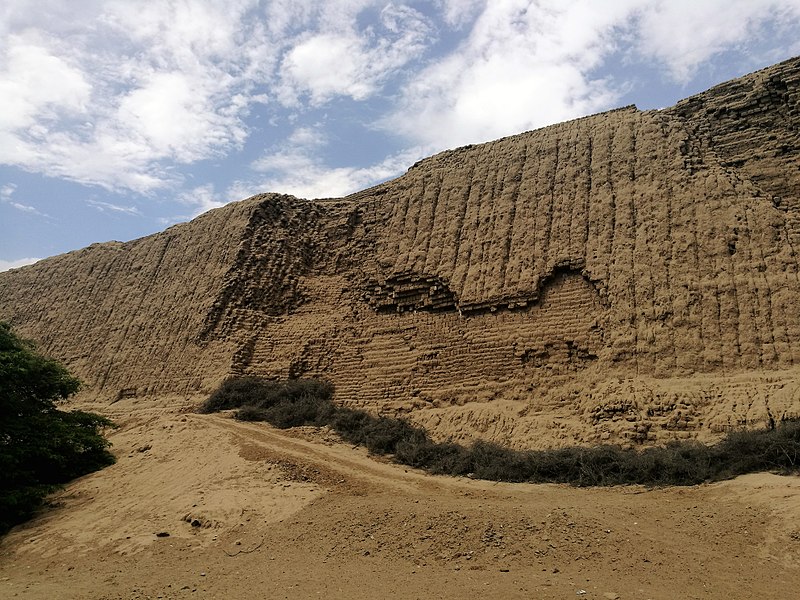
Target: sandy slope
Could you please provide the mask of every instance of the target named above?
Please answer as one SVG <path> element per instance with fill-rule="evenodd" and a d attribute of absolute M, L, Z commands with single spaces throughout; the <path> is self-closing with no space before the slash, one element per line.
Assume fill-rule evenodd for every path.
<path fill-rule="evenodd" d="M 577 489 L 562 486 L 505 484 L 429 476 L 368 457 L 363 451 L 340 443 L 323 431 L 280 432 L 261 424 L 242 424 L 219 415 L 203 416 L 188 413 L 180 404 L 112 406 L 109 414 L 123 426 L 112 434 L 118 464 L 75 482 L 54 499 L 58 506 L 27 525 L 13 530 L 0 544 L 0 598 L 464 598 L 471 594 L 501 598 L 791 598 L 800 586 L 800 478 L 754 475 L 715 485 L 657 490 L 637 488 Z"/>

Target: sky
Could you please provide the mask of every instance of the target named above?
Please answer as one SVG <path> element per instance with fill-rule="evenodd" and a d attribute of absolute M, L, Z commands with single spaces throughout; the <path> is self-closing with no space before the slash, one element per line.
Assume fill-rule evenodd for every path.
<path fill-rule="evenodd" d="M 403 174 L 415 161 L 442 150 L 490 140 L 633 103 L 643 110 L 661 108 L 722 82 L 800 54 L 800 0 L 323 0 L 4 0 L 0 5 L 0 271 L 99 242 L 135 239 L 192 218 L 212 208 L 262 192 L 288 193 L 303 198 L 339 197 Z"/>

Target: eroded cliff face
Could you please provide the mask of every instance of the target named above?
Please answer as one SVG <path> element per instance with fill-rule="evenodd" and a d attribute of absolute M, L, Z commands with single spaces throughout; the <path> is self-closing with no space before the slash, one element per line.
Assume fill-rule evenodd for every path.
<path fill-rule="evenodd" d="M 520 447 L 603 441 L 649 443 L 684 437 L 708 438 L 733 425 L 767 423 L 800 413 L 800 281 L 795 247 L 800 243 L 800 169 L 798 161 L 800 59 L 795 59 L 715 88 L 666 110 L 644 112 L 628 107 L 492 142 L 445 152 L 418 163 L 398 179 L 340 200 L 307 201 L 267 194 L 211 212 L 190 223 L 126 244 L 102 244 L 0 275 L 0 313 L 88 381 L 87 394 L 110 399 L 135 395 L 203 395 L 229 374 L 326 377 L 336 384 L 338 402 L 409 417 L 442 438 L 485 438 Z"/>

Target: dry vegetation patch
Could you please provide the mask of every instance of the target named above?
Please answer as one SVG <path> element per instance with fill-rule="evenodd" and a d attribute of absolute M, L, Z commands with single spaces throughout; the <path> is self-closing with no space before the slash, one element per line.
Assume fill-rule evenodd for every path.
<path fill-rule="evenodd" d="M 638 484 L 653 486 L 670 485 L 689 485 L 732 478 L 747 473 L 766 471 L 788 474 L 800 472 L 800 421 L 785 421 L 770 429 L 733 431 L 717 444 L 710 446 L 693 441 L 672 442 L 664 446 L 639 449 L 625 449 L 618 446 L 574 447 L 549 450 L 520 451 L 485 442 L 476 442 L 469 446 L 433 441 L 426 431 L 403 420 L 338 406 L 333 403 L 333 385 L 313 379 L 299 379 L 280 382 L 248 377 L 228 380 L 201 406 L 201 412 L 236 409 L 235 418 L 245 421 L 264 421 L 283 429 L 298 426 L 329 426 L 348 442 L 366 447 L 374 455 L 390 455 L 396 462 L 435 473 L 509 482 L 564 483 L 579 486 Z"/>

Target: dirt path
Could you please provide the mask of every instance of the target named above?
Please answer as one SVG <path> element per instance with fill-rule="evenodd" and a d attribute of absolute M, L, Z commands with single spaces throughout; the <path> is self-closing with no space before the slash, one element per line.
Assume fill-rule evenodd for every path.
<path fill-rule="evenodd" d="M 239 423 L 222 416 L 199 416 L 165 406 L 127 411 L 117 406 L 113 417 L 123 426 L 112 435 L 118 464 L 73 483 L 54 499 L 58 506 L 12 532 L 0 543 L 0 598 L 462 598 L 474 595 L 502 598 L 790 598 L 800 586 L 800 479 L 759 474 L 716 485 L 654 490 L 640 488 L 578 489 L 563 486 L 506 484 L 432 476 L 372 458 L 319 431 L 281 432 L 262 424 Z"/>

